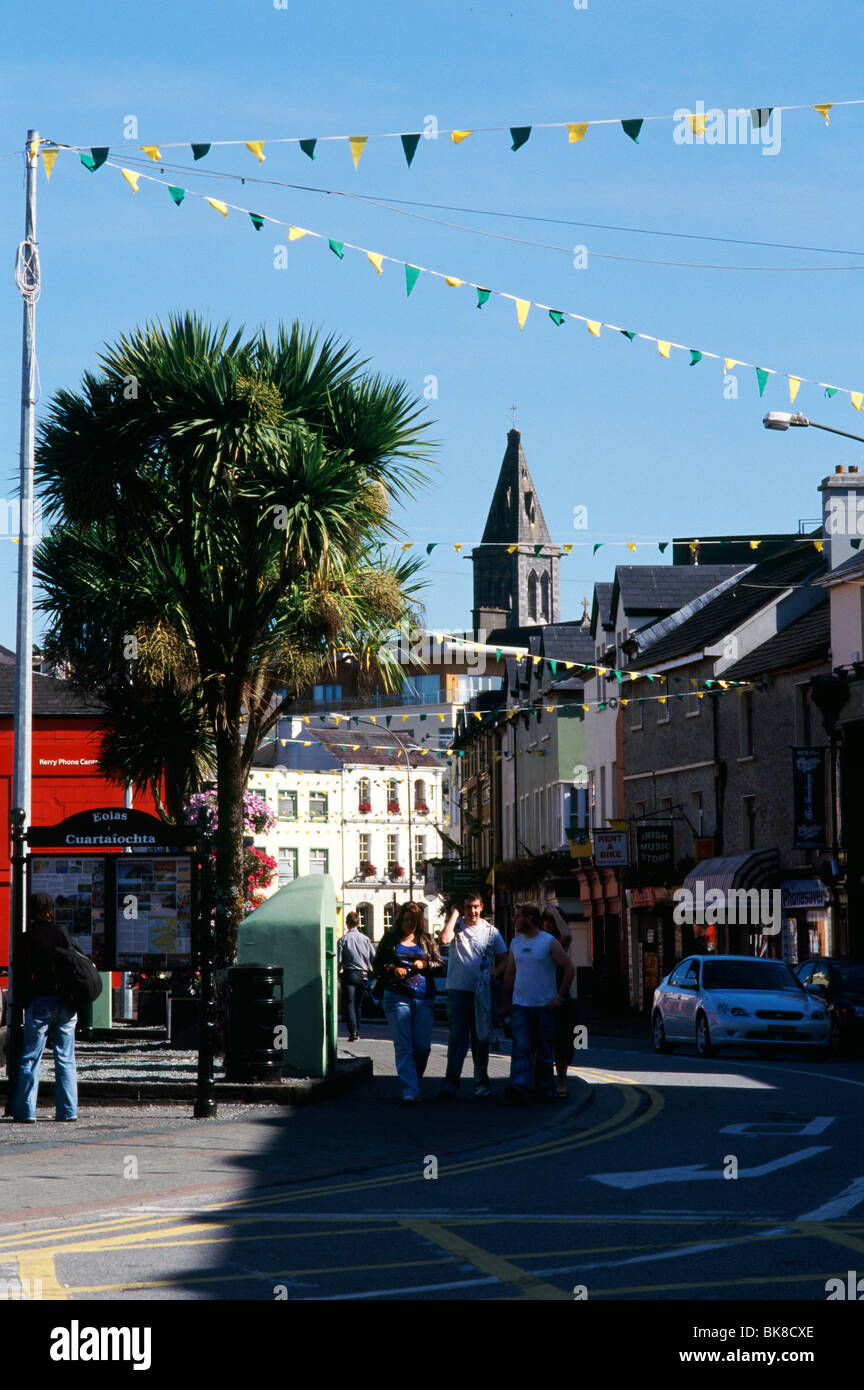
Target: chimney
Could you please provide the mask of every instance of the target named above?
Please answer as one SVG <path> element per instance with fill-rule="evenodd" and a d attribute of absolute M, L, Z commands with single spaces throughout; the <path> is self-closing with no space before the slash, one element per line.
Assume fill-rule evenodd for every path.
<path fill-rule="evenodd" d="M 864 550 L 852 546 L 851 541 L 864 541 L 864 474 L 860 473 L 856 465 L 837 465 L 835 473 L 823 479 L 819 489 L 823 499 L 823 535 L 826 543 L 824 549 L 830 570 L 835 569 L 851 557 L 857 555 L 864 560 Z"/>

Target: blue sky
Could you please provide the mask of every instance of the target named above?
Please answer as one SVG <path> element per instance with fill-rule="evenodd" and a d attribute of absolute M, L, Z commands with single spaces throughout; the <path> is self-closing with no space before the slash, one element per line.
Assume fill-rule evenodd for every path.
<path fill-rule="evenodd" d="M 39 235 L 43 274 L 37 333 L 42 396 L 77 382 L 103 344 L 145 319 L 189 307 L 248 326 L 297 317 L 346 337 L 385 374 L 403 376 L 417 393 L 438 388 L 429 404 L 440 449 L 429 489 L 403 520 L 407 539 L 440 543 L 429 563 L 426 602 L 433 625 L 465 626 L 471 607 L 470 565 L 451 545 L 479 541 L 516 401 L 526 454 L 554 540 L 591 543 L 561 563 L 563 617 L 577 617 L 594 580 L 608 578 L 615 562 L 656 563 L 655 545 L 631 552 L 608 541 L 786 529 L 819 514 L 818 482 L 837 462 L 862 462 L 860 446 L 812 430 L 769 435 L 760 426 L 764 410 L 789 408 L 785 384 L 772 378 L 760 402 L 753 371 L 738 370 L 738 399 L 724 399 L 722 364 L 660 359 L 655 346 L 606 332 L 596 341 L 574 320 L 557 329 L 536 309 L 520 334 L 512 303 L 494 298 L 478 313 L 473 292 L 423 276 L 407 300 L 401 268 L 386 264 L 379 278 L 364 257 L 347 252 L 342 263 L 311 237 L 291 245 L 286 270 L 273 267 L 284 233 L 234 214 L 227 221 L 196 199 L 175 208 L 164 190 L 144 182 L 135 196 L 114 168 L 88 173 L 73 155 L 60 155 L 49 185 L 39 175 Z M 856 44 L 860 13 L 852 3 L 791 7 L 779 0 L 636 4 L 631 0 L 515 0 L 427 5 L 259 0 L 150 0 L 144 6 L 42 2 L 37 13 L 7 14 L 0 78 L 0 222 L 9 270 L 23 227 L 22 145 L 28 126 L 62 143 L 112 146 L 112 159 L 142 144 L 421 130 L 429 115 L 444 129 L 664 115 L 683 107 L 746 107 L 849 100 L 864 96 Z M 425 216 L 563 248 L 558 251 L 474 235 L 330 194 L 220 181 L 217 171 L 256 177 L 260 166 L 246 149 L 214 150 L 181 185 L 423 266 L 624 327 L 854 389 L 864 389 L 857 310 L 864 256 L 781 250 L 516 220 L 515 215 L 852 251 L 860 247 L 860 150 L 864 141 L 864 106 L 834 109 L 829 129 L 813 110 L 785 113 L 777 155 L 752 145 L 676 145 L 671 121 L 645 124 L 637 147 L 615 125 L 591 129 L 583 143 L 568 144 L 564 131 L 537 131 L 516 154 L 505 132 L 423 141 L 409 170 L 398 141 L 370 140 L 356 172 L 346 144 L 320 145 L 313 164 L 294 146 L 267 145 L 260 177 L 334 191 L 507 213 L 507 218 L 412 207 Z M 21 309 L 10 272 L 0 293 L 0 428 L 5 496 L 17 479 Z M 864 433 L 864 415 L 805 384 L 795 406 L 828 424 Z M 0 642 L 13 647 L 17 546 L 0 538 Z M 603 259 L 601 253 L 651 260 L 780 267 L 861 264 L 862 270 L 717 270 Z M 573 508 L 588 506 L 589 531 L 572 529 Z M 138 118 L 138 140 L 124 141 L 124 117 Z M 587 246 L 588 268 L 575 269 L 571 247 Z M 188 150 L 172 157 L 193 167 Z"/>

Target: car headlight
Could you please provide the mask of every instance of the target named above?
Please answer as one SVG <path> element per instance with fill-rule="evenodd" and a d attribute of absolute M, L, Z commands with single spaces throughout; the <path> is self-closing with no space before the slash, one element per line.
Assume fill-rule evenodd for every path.
<path fill-rule="evenodd" d="M 824 1020 L 827 1016 L 826 1012 L 822 1007 L 818 1007 L 811 1010 L 810 1018 L 816 1020 Z M 861 1013 L 864 1013 L 863 1009 Z"/>
<path fill-rule="evenodd" d="M 726 1003 L 721 1002 L 716 1005 L 716 1013 L 722 1016 L 747 1017 L 747 1010 L 739 1006 L 731 1006 Z"/>

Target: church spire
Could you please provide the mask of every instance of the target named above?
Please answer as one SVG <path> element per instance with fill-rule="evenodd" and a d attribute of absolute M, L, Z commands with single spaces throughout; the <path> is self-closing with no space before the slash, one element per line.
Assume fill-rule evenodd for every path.
<path fill-rule="evenodd" d="M 508 432 L 506 448 L 482 539 L 484 544 L 550 544 L 551 540 L 521 443 L 521 432 L 514 428 Z"/>

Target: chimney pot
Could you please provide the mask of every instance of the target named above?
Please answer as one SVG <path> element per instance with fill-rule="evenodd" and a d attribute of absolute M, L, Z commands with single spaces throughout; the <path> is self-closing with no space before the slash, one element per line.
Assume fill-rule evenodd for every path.
<path fill-rule="evenodd" d="M 850 474 L 854 473 L 858 473 L 859 470 L 857 465 L 849 465 L 848 471 Z"/>
<path fill-rule="evenodd" d="M 836 466 L 836 470 L 835 470 L 837 474 L 845 474 L 846 470 L 846 466 L 841 464 Z"/>

